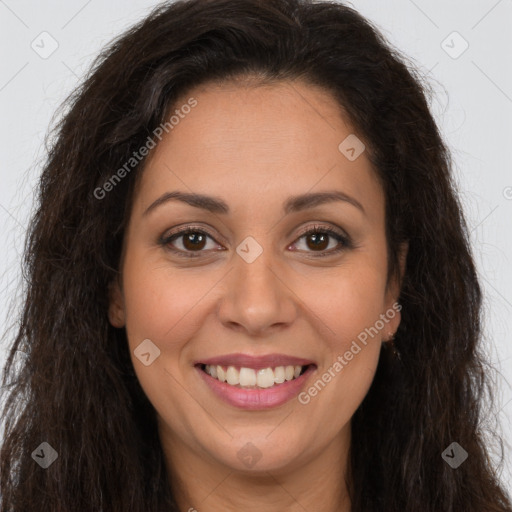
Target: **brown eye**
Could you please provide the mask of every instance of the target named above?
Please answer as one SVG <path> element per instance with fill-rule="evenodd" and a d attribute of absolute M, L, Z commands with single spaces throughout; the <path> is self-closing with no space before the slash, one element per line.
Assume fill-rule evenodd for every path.
<path fill-rule="evenodd" d="M 167 247 L 180 256 L 189 257 L 196 257 L 201 255 L 204 250 L 214 249 L 220 247 L 213 242 L 209 248 L 208 245 L 208 239 L 214 241 L 213 237 L 206 232 L 202 230 L 189 227 L 173 234 L 166 236 L 161 239 L 161 244 Z"/>
<path fill-rule="evenodd" d="M 212 249 L 225 250 L 215 242 L 215 238 L 207 232 L 201 229 L 188 226 L 180 231 L 162 237 L 160 241 L 161 244 L 179 256 L 188 257 L 200 257 L 202 253 L 207 252 Z M 314 257 L 330 256 L 352 247 L 350 239 L 347 235 L 340 233 L 332 228 L 319 226 L 314 227 L 304 231 L 297 240 L 300 241 L 304 240 L 304 247 L 297 250 L 307 253 L 314 253 Z M 212 244 L 208 246 L 209 238 Z M 292 245 L 297 245 L 297 241 Z"/>
<path fill-rule="evenodd" d="M 329 245 L 329 241 L 330 235 L 321 233 L 313 233 L 306 236 L 307 244 L 308 248 L 315 250 L 326 250 L 328 245 Z"/>
<path fill-rule="evenodd" d="M 190 232 L 180 236 L 184 237 L 183 238 L 183 246 L 188 250 L 199 250 L 203 249 L 205 245 L 206 237 L 204 234 L 197 232 Z"/>
<path fill-rule="evenodd" d="M 350 239 L 345 235 L 329 227 L 315 226 L 302 233 L 298 240 L 305 240 L 305 249 L 298 249 L 307 252 L 320 253 L 314 256 L 327 256 L 335 254 L 343 250 L 351 247 Z M 331 245 L 330 250 L 329 247 L 331 241 L 338 242 Z"/>

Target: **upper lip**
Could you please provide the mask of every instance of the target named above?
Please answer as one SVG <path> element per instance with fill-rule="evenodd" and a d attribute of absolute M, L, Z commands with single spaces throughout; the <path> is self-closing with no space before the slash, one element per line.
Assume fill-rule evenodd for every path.
<path fill-rule="evenodd" d="M 280 366 L 305 366 L 314 364 L 313 361 L 283 354 L 272 354 L 257 356 L 253 356 L 241 353 L 234 353 L 214 357 L 198 361 L 194 364 L 215 365 L 224 366 L 243 367 L 255 369 L 274 368 Z"/>

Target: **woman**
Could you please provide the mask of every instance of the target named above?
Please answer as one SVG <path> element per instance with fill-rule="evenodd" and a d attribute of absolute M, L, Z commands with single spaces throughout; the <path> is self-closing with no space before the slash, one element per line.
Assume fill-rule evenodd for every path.
<path fill-rule="evenodd" d="M 106 49 L 82 87 L 72 97 L 41 178 L 39 202 L 25 252 L 29 283 L 21 324 L 6 367 L 4 383 L 9 389 L 1 467 L 2 512 L 33 510 L 130 511 L 308 510 L 315 511 L 512 511 L 510 499 L 496 477 L 479 423 L 487 378 L 479 349 L 481 296 L 461 208 L 452 183 L 449 155 L 427 105 L 425 86 L 411 66 L 355 11 L 338 3 L 297 0 L 189 0 L 163 5 Z M 19 369 L 12 363 L 18 350 L 26 355 Z"/>

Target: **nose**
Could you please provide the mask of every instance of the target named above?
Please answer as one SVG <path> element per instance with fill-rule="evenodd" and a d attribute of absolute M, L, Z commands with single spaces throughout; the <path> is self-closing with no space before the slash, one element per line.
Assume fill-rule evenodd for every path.
<path fill-rule="evenodd" d="M 234 267 L 226 277 L 225 286 L 217 312 L 220 320 L 225 327 L 254 336 L 264 336 L 278 330 L 284 329 L 292 324 L 298 313 L 297 299 L 292 289 L 291 283 L 287 281 L 288 273 L 284 272 L 273 257 L 270 250 L 264 250 L 255 260 L 250 263 L 236 253 L 233 260 Z"/>

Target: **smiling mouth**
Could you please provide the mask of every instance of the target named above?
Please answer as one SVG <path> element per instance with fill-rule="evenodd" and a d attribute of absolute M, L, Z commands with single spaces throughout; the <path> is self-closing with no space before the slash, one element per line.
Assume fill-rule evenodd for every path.
<path fill-rule="evenodd" d="M 292 365 L 272 367 L 257 369 L 242 367 L 199 364 L 199 368 L 212 378 L 236 388 L 243 389 L 261 389 L 276 388 L 282 384 L 296 379 L 303 375 L 309 367 L 316 366 L 312 364 L 303 366 L 297 365 Z"/>

